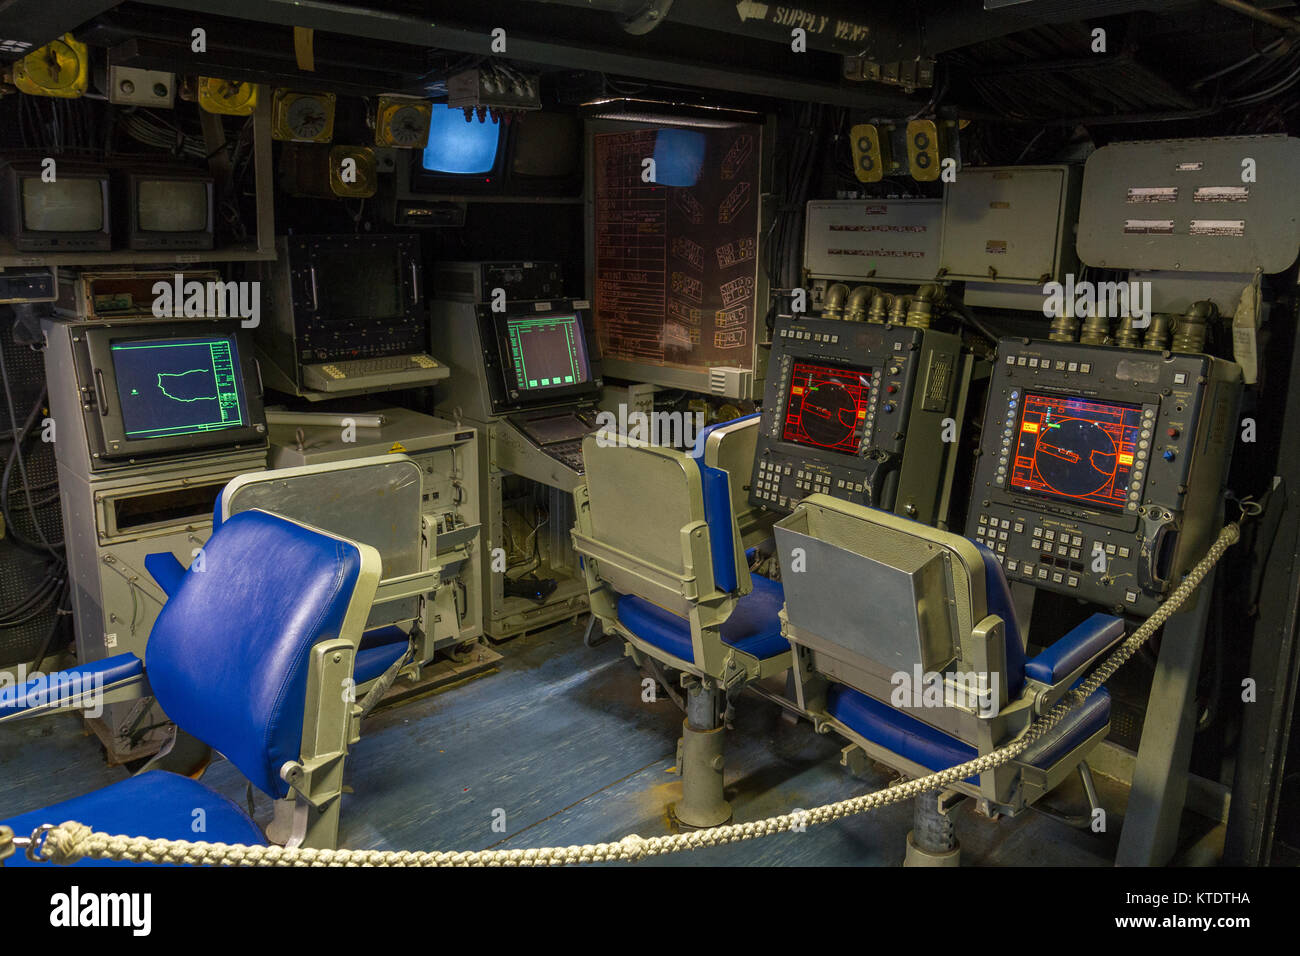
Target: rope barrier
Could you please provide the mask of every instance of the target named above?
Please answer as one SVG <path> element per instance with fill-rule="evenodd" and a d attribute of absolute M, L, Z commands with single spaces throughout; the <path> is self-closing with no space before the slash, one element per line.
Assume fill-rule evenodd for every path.
<path fill-rule="evenodd" d="M 1081 683 L 1009 745 L 943 771 L 897 783 L 884 789 L 802 811 L 744 823 L 735 823 L 704 830 L 646 838 L 631 834 L 616 842 L 556 847 L 470 851 L 396 851 L 294 848 L 213 843 L 110 835 L 72 821 L 36 831 L 27 849 L 30 858 L 65 865 L 84 858 L 144 863 L 235 866 L 342 867 L 553 866 L 603 862 L 633 862 L 651 857 L 750 840 L 860 814 L 909 799 L 1006 764 L 1046 734 L 1109 679 L 1183 605 L 1225 553 L 1240 537 L 1240 525 L 1227 523 L 1204 556 L 1162 604 Z"/>

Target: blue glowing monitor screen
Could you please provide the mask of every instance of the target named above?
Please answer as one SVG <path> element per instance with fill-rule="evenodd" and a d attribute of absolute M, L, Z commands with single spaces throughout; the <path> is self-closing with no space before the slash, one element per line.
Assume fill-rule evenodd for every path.
<path fill-rule="evenodd" d="M 464 110 L 434 104 L 428 140 L 423 155 L 423 167 L 430 172 L 465 175 L 490 173 L 495 169 L 500 137 L 500 126 L 497 120 L 488 118 L 481 122 L 475 116 L 466 122 Z"/>
<path fill-rule="evenodd" d="M 677 187 L 692 187 L 698 181 L 706 150 L 706 137 L 701 131 L 670 128 L 657 130 L 654 153 L 656 172 L 656 182 L 662 185 Z"/>
<path fill-rule="evenodd" d="M 142 440 L 204 433 L 248 425 L 248 417 L 236 343 L 231 337 L 218 336 L 206 338 L 117 341 L 110 345 L 125 436 L 129 440 Z"/>

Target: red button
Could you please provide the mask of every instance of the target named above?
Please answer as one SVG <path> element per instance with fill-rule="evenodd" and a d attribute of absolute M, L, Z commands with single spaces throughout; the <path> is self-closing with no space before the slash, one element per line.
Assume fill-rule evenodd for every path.
<path fill-rule="evenodd" d="M 1167 429 L 1167 433 L 1168 437 L 1173 438 L 1179 437 L 1180 431 L 1175 427 L 1171 427 Z"/>

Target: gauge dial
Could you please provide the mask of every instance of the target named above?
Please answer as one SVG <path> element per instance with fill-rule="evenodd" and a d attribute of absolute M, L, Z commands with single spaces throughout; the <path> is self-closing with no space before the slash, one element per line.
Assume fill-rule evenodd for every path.
<path fill-rule="evenodd" d="M 377 188 L 377 161 L 374 151 L 368 147 L 346 146 L 335 146 L 330 151 L 330 189 L 334 195 L 349 198 L 366 198 L 374 195 Z"/>
<path fill-rule="evenodd" d="M 247 116 L 252 114 L 257 104 L 257 86 L 252 83 L 200 76 L 198 86 L 198 101 L 201 108 L 210 113 L 225 115 Z"/>
<path fill-rule="evenodd" d="M 305 142 L 328 142 L 332 139 L 335 109 L 335 95 L 331 93 L 299 93 L 283 90 L 277 90 L 274 97 L 272 131 L 275 139 Z"/>
<path fill-rule="evenodd" d="M 79 97 L 86 91 L 88 84 L 88 49 L 68 34 L 32 52 L 14 65 L 13 84 L 21 91 L 28 94 L 65 98 Z"/>
<path fill-rule="evenodd" d="M 376 145 L 404 148 L 421 148 L 427 143 L 432 109 L 427 101 L 402 99 L 380 96 L 376 111 L 375 138 Z"/>

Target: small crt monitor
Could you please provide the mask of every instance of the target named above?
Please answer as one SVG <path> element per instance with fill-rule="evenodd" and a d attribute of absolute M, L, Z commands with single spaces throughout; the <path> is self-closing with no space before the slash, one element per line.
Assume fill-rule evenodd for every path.
<path fill-rule="evenodd" d="M 491 177 L 497 170 L 502 126 L 496 118 L 479 119 L 474 114 L 467 120 L 462 109 L 436 104 L 433 109 L 429 136 L 422 157 L 422 167 L 427 173 L 446 176 Z"/>
<path fill-rule="evenodd" d="M 261 443 L 265 434 L 265 421 L 251 347 L 238 328 L 227 323 L 172 323 L 136 325 L 125 329 L 105 328 L 87 329 L 86 337 L 106 457 L 130 457 L 218 446 Z"/>
<path fill-rule="evenodd" d="M 125 175 L 125 202 L 127 221 L 127 239 L 129 248 L 137 250 L 206 250 L 214 247 L 214 187 L 212 177 L 187 170 L 169 170 L 150 172 L 130 172 Z"/>
<path fill-rule="evenodd" d="M 516 309 L 503 314 L 498 326 L 503 358 L 502 364 L 507 392 L 514 401 L 524 402 L 581 395 L 595 389 L 583 310 L 574 309 L 532 311 Z"/>
<path fill-rule="evenodd" d="M 109 175 L 106 169 L 57 160 L 51 166 L 32 161 L 3 165 L 3 199 L 0 204 L 5 210 L 6 230 L 16 250 L 36 252 L 77 251 L 98 251 L 111 249 L 112 237 L 109 210 Z"/>

